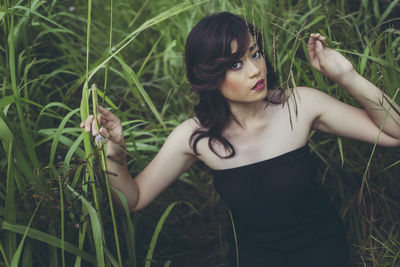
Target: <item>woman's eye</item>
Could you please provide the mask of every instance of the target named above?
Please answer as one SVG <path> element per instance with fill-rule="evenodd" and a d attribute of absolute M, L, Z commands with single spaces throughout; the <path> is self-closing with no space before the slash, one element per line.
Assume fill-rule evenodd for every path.
<path fill-rule="evenodd" d="M 261 53 L 259 50 L 257 51 L 252 55 L 253 59 L 259 59 L 261 57 Z"/>
<path fill-rule="evenodd" d="M 232 66 L 231 69 L 234 70 L 240 69 L 242 65 L 242 62 L 241 61 L 237 61 L 239 62 L 235 62 Z"/>

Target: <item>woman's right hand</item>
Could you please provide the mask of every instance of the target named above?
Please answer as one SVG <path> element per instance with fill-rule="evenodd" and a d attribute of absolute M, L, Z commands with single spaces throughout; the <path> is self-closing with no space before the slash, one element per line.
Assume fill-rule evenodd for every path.
<path fill-rule="evenodd" d="M 99 132 L 98 134 L 94 119 L 94 115 L 89 115 L 85 121 L 81 122 L 80 127 L 84 129 L 87 133 L 91 132 L 93 136 L 97 136 L 100 133 L 103 137 L 107 139 L 109 147 L 111 145 L 124 146 L 125 144 L 123 133 L 122 125 L 120 119 L 108 110 L 98 105 L 97 107 L 98 115 Z"/>

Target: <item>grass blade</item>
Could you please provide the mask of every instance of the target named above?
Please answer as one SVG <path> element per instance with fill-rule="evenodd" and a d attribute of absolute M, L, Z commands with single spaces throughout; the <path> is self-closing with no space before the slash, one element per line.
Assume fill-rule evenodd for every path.
<path fill-rule="evenodd" d="M 80 110 L 78 107 L 77 109 L 73 110 L 66 115 L 61 122 L 54 136 L 50 151 L 50 159 L 49 166 L 52 167 L 53 167 L 55 156 L 56 151 L 59 141 L 61 135 L 64 128 L 66 124 L 72 116 Z"/>
<path fill-rule="evenodd" d="M 129 44 L 143 31 L 171 17 L 193 8 L 197 6 L 201 5 L 210 1 L 211 0 L 203 0 L 205 1 L 200 1 L 194 4 L 188 1 L 181 4 L 176 5 L 168 10 L 161 13 L 155 17 L 146 21 L 139 27 L 111 49 L 115 51 L 112 55 L 108 57 L 98 65 L 92 69 L 90 74 L 87 80 L 90 80 L 94 74 L 105 66 L 105 64 L 117 55 Z"/>
<path fill-rule="evenodd" d="M 145 267 L 150 267 L 153 259 L 153 256 L 157 241 L 162 228 L 171 211 L 178 203 L 179 202 L 175 201 L 168 206 L 161 216 L 157 224 L 152 237 L 146 257 Z M 181 204 L 185 204 L 192 209 L 197 213 L 198 211 L 189 203 L 185 201 L 182 201 Z"/>
<path fill-rule="evenodd" d="M 137 265 L 136 253 L 135 242 L 135 235 L 133 222 L 132 222 L 129 209 L 128 206 L 126 197 L 119 191 L 115 188 L 111 187 L 111 188 L 118 197 L 123 206 L 126 218 L 126 222 L 128 227 L 128 236 L 127 240 L 128 244 L 129 255 L 132 256 L 132 267 L 136 267 Z"/>
<path fill-rule="evenodd" d="M 14 97 L 19 119 L 22 135 L 26 149 L 26 151 L 31 161 L 30 161 L 35 169 L 39 167 L 39 161 L 36 155 L 34 148 L 34 143 L 26 125 L 22 107 L 20 99 L 20 93 L 17 86 L 17 80 L 16 71 L 17 67 L 15 60 L 15 44 L 14 37 L 15 33 L 14 26 L 14 16 L 15 15 L 11 14 L 10 27 L 10 32 L 8 37 L 9 59 L 9 68 L 11 79 L 11 83 Z"/>
<path fill-rule="evenodd" d="M 31 238 L 48 244 L 55 247 L 60 248 L 61 240 L 54 236 L 36 229 L 22 225 L 13 224 L 3 221 L 0 226 L 0 230 L 6 230 L 23 235 L 28 227 L 26 235 Z M 82 250 L 70 243 L 64 240 L 64 246 L 65 250 L 71 253 L 79 256 L 91 263 L 94 264 L 96 263 L 96 258 L 86 252 Z"/>
<path fill-rule="evenodd" d="M 26 238 L 27 234 L 33 219 L 40 205 L 41 201 L 40 200 L 36 207 L 34 212 L 24 233 L 19 245 L 11 261 L 11 267 L 18 267 L 18 265 L 22 251 L 23 245 L 24 247 L 24 242 Z"/>
<path fill-rule="evenodd" d="M 384 22 L 384 21 L 391 12 L 392 12 L 393 8 L 395 8 L 398 4 L 399 0 L 394 0 L 394 2 L 393 0 L 389 6 L 388 6 L 384 12 L 380 17 L 377 24 L 380 24 Z"/>
<path fill-rule="evenodd" d="M 154 231 L 146 257 L 145 267 L 150 267 L 153 259 L 153 256 L 158 237 L 165 222 L 168 216 L 172 210 L 176 205 L 179 202 L 174 202 L 169 205 L 161 216 L 158 222 Z"/>
<path fill-rule="evenodd" d="M 111 217 L 113 224 L 114 235 L 117 252 L 118 261 L 120 266 L 122 267 L 122 260 L 120 251 L 118 234 L 117 227 L 117 223 L 115 217 L 113 202 L 109 184 L 108 175 L 105 156 L 104 146 L 99 141 L 99 148 L 101 159 L 101 164 L 105 177 L 107 193 L 110 207 L 111 215 Z M 97 114 L 98 99 L 97 96 L 97 88 L 95 84 L 93 84 L 91 89 L 92 95 L 92 101 L 94 120 L 96 129 L 99 134 L 99 128 Z"/>
<path fill-rule="evenodd" d="M 87 210 L 89 214 L 91 222 L 93 236 L 95 248 L 96 250 L 96 259 L 97 267 L 105 267 L 104 254 L 102 238 L 102 230 L 100 225 L 100 221 L 94 208 L 83 196 L 74 190 L 71 186 L 67 185 L 67 188 L 72 192 L 75 197 L 81 200 L 83 205 Z"/>
<path fill-rule="evenodd" d="M 163 127 L 163 128 L 167 128 L 164 122 L 156 108 L 154 104 L 140 82 L 133 70 L 127 65 L 121 57 L 116 56 L 117 61 L 120 63 L 124 70 L 129 76 L 135 84 L 136 85 L 136 89 L 140 92 L 141 96 L 145 99 L 145 101 L 154 115 Z"/>
<path fill-rule="evenodd" d="M 0 250 L 2 257 L 3 255 L 4 262 L 7 267 L 10 267 L 8 260 L 8 259 L 4 250 L 2 243 L 0 241 Z"/>
<path fill-rule="evenodd" d="M 9 221 L 12 223 L 16 223 L 16 216 L 15 193 L 15 176 L 13 150 L 13 140 L 8 145 L 8 156 L 7 179 L 6 189 L 5 210 L 5 220 Z M 11 259 L 15 252 L 16 248 L 16 235 L 13 233 L 7 233 L 5 237 L 6 246 L 7 250 L 6 250 L 8 258 Z"/>

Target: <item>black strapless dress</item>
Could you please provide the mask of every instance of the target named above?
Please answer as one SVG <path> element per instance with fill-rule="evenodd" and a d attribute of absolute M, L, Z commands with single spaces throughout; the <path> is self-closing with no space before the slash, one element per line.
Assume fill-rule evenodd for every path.
<path fill-rule="evenodd" d="M 340 267 L 349 266 L 348 248 L 346 243 L 344 226 L 335 209 L 330 203 L 328 196 L 323 187 L 315 181 L 317 165 L 316 160 L 310 152 L 307 146 L 299 148 L 271 159 L 243 166 L 220 170 L 213 170 L 215 188 L 229 207 L 232 213 L 237 236 L 239 260 L 240 267 L 290 267 Z"/>

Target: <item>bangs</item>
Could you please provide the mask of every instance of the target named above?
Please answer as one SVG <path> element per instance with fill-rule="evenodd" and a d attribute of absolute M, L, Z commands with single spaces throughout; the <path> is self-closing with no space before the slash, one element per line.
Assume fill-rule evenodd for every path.
<path fill-rule="evenodd" d="M 264 55 L 263 46 L 262 41 L 263 43 L 261 32 L 251 24 L 247 24 L 244 20 L 237 23 L 231 24 L 229 29 L 226 33 L 226 43 L 222 44 L 221 50 L 224 51 L 220 56 L 221 57 L 218 61 L 224 62 L 227 64 L 223 67 L 227 70 L 237 61 L 245 55 L 249 48 L 249 47 L 254 44 L 250 44 L 250 35 L 254 37 L 255 42 L 260 50 L 261 54 Z M 233 41 L 237 41 L 237 50 L 234 52 L 232 52 L 231 45 Z"/>
<path fill-rule="evenodd" d="M 244 23 L 240 23 L 239 25 L 230 25 L 232 26 L 229 32 L 227 33 L 230 35 L 227 39 L 226 37 L 227 43 L 224 44 L 226 53 L 223 54 L 222 57 L 229 59 L 229 63 L 233 63 L 243 57 L 247 51 L 250 45 L 250 40 L 249 35 L 250 31 L 248 26 Z M 233 40 L 237 42 L 237 50 L 234 52 L 232 52 L 232 48 L 231 50 Z"/>

